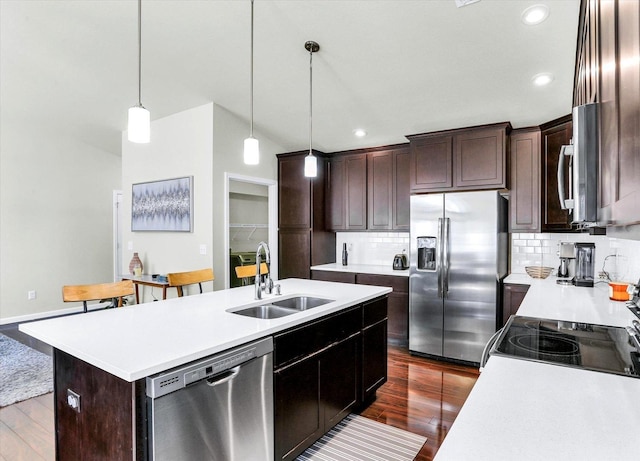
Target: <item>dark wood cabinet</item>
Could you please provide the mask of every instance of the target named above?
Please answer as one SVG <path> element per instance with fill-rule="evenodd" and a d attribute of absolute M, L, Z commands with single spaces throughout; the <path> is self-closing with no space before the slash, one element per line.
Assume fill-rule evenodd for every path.
<path fill-rule="evenodd" d="M 295 458 L 353 410 L 364 402 L 363 377 L 367 380 L 366 396 L 368 400 L 374 398 L 376 389 L 386 381 L 386 296 L 325 318 L 302 325 L 274 336 L 274 366 L 275 460 L 290 460 Z M 362 337 L 367 337 L 365 347 Z"/>
<path fill-rule="evenodd" d="M 367 165 L 368 170 L 367 179 L 368 211 L 367 215 L 368 221 L 367 229 L 372 230 L 408 230 L 410 222 L 409 217 L 410 206 L 409 202 L 410 194 L 408 181 L 409 177 L 409 153 L 406 145 L 398 148 L 375 151 L 368 154 Z"/>
<path fill-rule="evenodd" d="M 640 200 L 640 152 L 638 145 L 640 137 L 640 62 L 637 58 L 640 53 L 640 3 L 635 1 L 590 1 L 582 0 L 581 4 L 574 78 L 574 105 L 596 102 L 599 108 L 600 149 L 599 168 L 599 207 L 598 220 L 600 224 L 618 227 L 612 232 L 625 236 L 624 226 L 640 223 L 640 208 L 637 204 Z"/>
<path fill-rule="evenodd" d="M 410 140 L 410 190 L 412 193 L 440 191 L 452 188 L 453 184 L 453 135 L 423 136 L 408 137 Z"/>
<path fill-rule="evenodd" d="M 54 350 L 55 384 L 55 416 L 56 420 L 55 443 L 57 460 L 104 459 L 109 460 L 124 459 L 143 460 L 147 459 L 146 440 L 139 435 L 146 433 L 145 389 L 144 379 L 132 383 L 123 380 L 55 348 Z M 67 396 L 67 388 L 80 396 L 80 405 L 78 413 L 68 405 Z"/>
<path fill-rule="evenodd" d="M 375 398 L 375 392 L 387 379 L 387 299 L 379 299 L 363 304 L 362 355 L 362 383 L 361 398 L 362 402 L 367 402 Z"/>
<path fill-rule="evenodd" d="M 508 150 L 507 137 L 511 129 L 510 123 L 499 123 L 490 125 L 409 136 L 410 144 L 410 189 L 412 193 L 467 190 L 500 189 L 507 187 L 507 156 Z"/>
<path fill-rule="evenodd" d="M 540 173 L 541 163 L 540 128 L 514 130 L 511 134 L 510 139 L 511 146 L 510 153 L 511 159 L 510 164 L 511 170 L 510 193 L 510 232 L 540 232 L 541 228 L 541 201 L 540 186 L 541 178 Z"/>
<path fill-rule="evenodd" d="M 503 306 L 502 325 L 505 324 L 511 315 L 515 315 L 529 289 L 529 285 L 515 284 L 504 284 L 503 289 Z"/>
<path fill-rule="evenodd" d="M 367 209 L 367 154 L 347 154 L 345 155 L 335 155 L 329 160 L 327 183 L 327 192 L 329 199 L 329 207 L 327 215 L 328 227 L 334 230 L 367 230 L 367 219 L 366 215 Z"/>
<path fill-rule="evenodd" d="M 318 158 L 318 177 L 307 179 L 304 175 L 304 160 L 308 152 L 305 151 L 278 155 L 278 185 L 279 259 L 279 278 L 310 278 L 310 266 L 335 262 L 335 233 L 328 231 L 325 225 L 325 179 L 327 172 L 327 158 L 320 152 L 313 152 Z"/>
<path fill-rule="evenodd" d="M 312 279 L 315 280 L 327 281 L 334 282 L 349 283 L 356 284 L 356 273 L 348 272 L 327 271 L 321 270 L 312 270 Z"/>
<path fill-rule="evenodd" d="M 541 126 L 542 170 L 541 182 L 542 192 L 542 212 L 541 231 L 546 232 L 563 232 L 572 230 L 570 212 L 561 208 L 558 196 L 558 183 L 557 176 L 560 153 L 562 146 L 570 144 L 572 137 L 572 121 L 571 114 L 547 123 Z M 563 185 L 565 192 L 565 197 L 569 197 L 569 159 L 565 159 L 564 178 Z"/>
<path fill-rule="evenodd" d="M 358 273 L 356 279 L 356 283 L 360 284 L 390 287 L 394 290 L 388 296 L 388 342 L 391 344 L 406 347 L 408 346 L 408 329 L 409 307 L 409 278 L 402 276 L 394 276 Z"/>

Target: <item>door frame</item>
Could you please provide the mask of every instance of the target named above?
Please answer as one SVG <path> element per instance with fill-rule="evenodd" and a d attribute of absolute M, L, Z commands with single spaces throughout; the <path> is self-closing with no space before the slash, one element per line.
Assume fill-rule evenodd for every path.
<path fill-rule="evenodd" d="M 268 192 L 268 241 L 271 259 L 271 276 L 273 280 L 278 280 L 278 249 L 277 226 L 277 181 L 271 179 L 247 176 L 233 173 L 225 172 L 224 177 L 224 248 L 230 248 L 229 216 L 230 200 L 229 202 L 230 184 L 230 180 L 260 185 L 267 186 Z M 226 289 L 230 288 L 230 263 L 228 255 L 224 259 L 224 285 Z"/>
<path fill-rule="evenodd" d="M 113 278 L 114 282 L 120 280 L 122 260 L 122 231 L 121 227 L 122 223 L 122 211 L 123 195 L 122 190 L 114 190 L 113 193 L 113 269 Z"/>

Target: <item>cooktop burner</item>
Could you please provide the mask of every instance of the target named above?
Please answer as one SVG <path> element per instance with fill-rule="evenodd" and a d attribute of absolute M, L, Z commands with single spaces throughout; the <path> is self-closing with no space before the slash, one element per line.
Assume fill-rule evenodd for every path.
<path fill-rule="evenodd" d="M 512 316 L 507 323 L 492 349 L 491 354 L 580 368 L 635 377 L 640 377 L 640 354 L 630 342 L 628 333 L 624 328 L 517 316 Z"/>

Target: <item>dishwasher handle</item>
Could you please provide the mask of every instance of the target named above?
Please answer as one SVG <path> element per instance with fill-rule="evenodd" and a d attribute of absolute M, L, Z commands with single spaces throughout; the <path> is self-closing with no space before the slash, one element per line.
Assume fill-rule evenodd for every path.
<path fill-rule="evenodd" d="M 235 378 L 238 373 L 239 373 L 241 365 L 235 367 L 210 378 L 206 378 L 207 386 L 214 387 L 218 385 L 223 384 Z"/>

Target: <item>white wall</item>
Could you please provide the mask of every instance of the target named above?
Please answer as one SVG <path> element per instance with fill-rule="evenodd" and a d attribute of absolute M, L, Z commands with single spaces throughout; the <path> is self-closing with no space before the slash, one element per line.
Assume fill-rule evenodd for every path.
<path fill-rule="evenodd" d="M 242 155 L 243 140 L 248 134 L 248 124 L 214 102 L 152 121 L 151 143 L 144 145 L 129 143 L 123 133 L 122 187 L 124 199 L 123 208 L 123 272 L 128 272 L 128 265 L 134 251 L 139 253 L 144 265 L 144 272 L 148 274 L 187 271 L 213 266 L 215 276 L 214 289 L 224 288 L 224 265 L 229 251 L 224 244 L 224 173 L 227 172 L 276 180 L 277 172 L 276 153 L 283 151 L 281 147 L 269 141 L 256 130 L 255 134 L 260 141 L 261 161 L 259 166 L 244 166 Z M 183 176 L 194 176 L 194 218 L 193 232 L 131 232 L 131 187 L 133 183 L 173 178 Z M 161 298 L 161 291 L 146 288 L 143 292 L 143 302 Z M 207 254 L 202 256 L 198 250 L 203 243 L 207 248 Z M 175 291 L 170 289 L 167 297 L 175 297 Z M 213 284 L 205 284 L 204 289 L 211 290 Z M 134 249 L 127 249 L 130 241 Z"/>
<path fill-rule="evenodd" d="M 10 323 L 40 317 L 76 307 L 62 302 L 61 291 L 63 285 L 108 282 L 113 280 L 112 255 L 112 190 L 120 188 L 121 157 L 58 133 L 40 128 L 20 126 L 3 121 L 0 143 L 0 323 Z M 35 289 L 38 298 L 28 301 L 26 293 Z"/>

